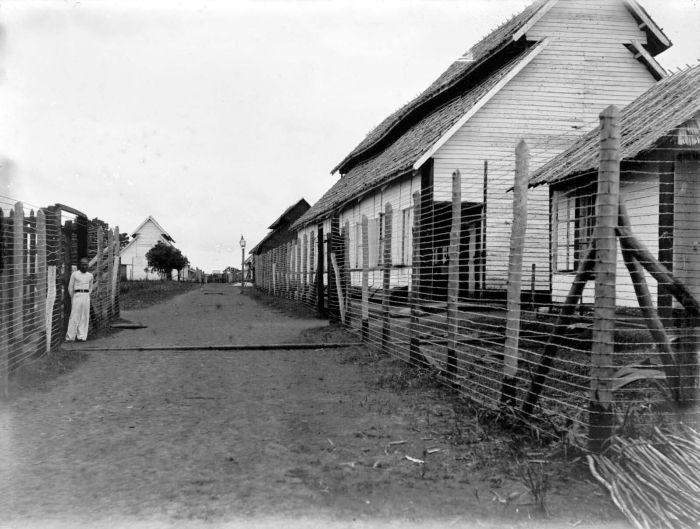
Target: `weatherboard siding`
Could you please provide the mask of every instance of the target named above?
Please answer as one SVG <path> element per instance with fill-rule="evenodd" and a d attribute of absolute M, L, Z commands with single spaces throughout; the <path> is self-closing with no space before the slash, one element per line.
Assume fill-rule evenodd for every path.
<path fill-rule="evenodd" d="M 369 289 L 382 287 L 383 276 L 379 264 L 379 218 L 385 211 L 386 204 L 390 203 L 392 207 L 392 259 L 391 288 L 409 286 L 411 281 L 410 264 L 410 250 L 407 256 L 403 250 L 407 244 L 410 249 L 411 231 L 404 226 L 404 220 L 412 222 L 412 214 L 405 219 L 403 211 L 413 207 L 412 193 L 420 190 L 420 176 L 405 178 L 369 193 L 342 210 L 340 214 L 340 223 L 341 231 L 348 221 L 350 228 L 349 234 L 351 279 L 352 286 L 360 286 L 362 277 L 361 268 L 362 264 L 361 247 L 361 231 L 357 226 L 361 224 L 363 214 L 368 217 L 369 228 L 369 252 L 370 260 Z M 403 241 L 404 234 L 408 235 L 407 241 Z"/>
<path fill-rule="evenodd" d="M 528 38 L 549 38 L 548 44 L 539 55 L 506 85 L 436 152 L 434 159 L 435 200 L 449 200 L 451 195 L 450 180 L 454 170 L 459 169 L 463 176 L 462 201 L 482 202 L 484 161 L 488 162 L 486 289 L 504 289 L 506 284 L 512 212 L 512 193 L 506 192 L 513 184 L 516 144 L 524 138 L 531 149 L 531 171 L 569 146 L 575 138 L 597 125 L 599 113 L 610 104 L 626 105 L 656 82 L 650 72 L 623 44 L 634 40 L 645 43 L 645 35 L 622 4 L 600 1 L 560 0 L 528 33 Z M 522 268 L 528 277 L 533 263 L 537 270 L 537 290 L 549 290 L 550 280 L 548 191 L 545 185 L 529 190 L 528 228 Z"/>
<path fill-rule="evenodd" d="M 700 205 L 700 157 L 689 159 L 677 160 L 675 174 L 674 243 L 674 273 L 690 290 L 696 297 L 700 299 L 700 216 L 698 212 Z"/>

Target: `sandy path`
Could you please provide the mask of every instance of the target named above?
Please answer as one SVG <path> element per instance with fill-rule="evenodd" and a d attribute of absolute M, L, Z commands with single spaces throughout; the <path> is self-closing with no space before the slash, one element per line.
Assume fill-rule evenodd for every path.
<path fill-rule="evenodd" d="M 452 410 L 437 399 L 388 391 L 373 383 L 377 375 L 356 361 L 348 361 L 348 351 L 261 351 L 125 352 L 96 352 L 78 369 L 53 381 L 46 392 L 27 393 L 0 408 L 0 527 L 109 527 L 189 527 L 195 524 L 262 527 L 356 526 L 431 527 L 452 523 L 452 527 L 539 527 L 545 524 L 517 520 L 492 502 L 487 480 L 475 480 L 470 465 L 454 461 L 463 459 L 437 430 L 448 428 Z M 124 331 L 84 345 L 107 346 L 280 343 L 298 340 L 300 331 L 325 325 L 322 321 L 290 318 L 266 309 L 226 285 L 209 285 L 161 305 L 122 316 L 148 325 L 146 329 Z M 420 457 L 426 448 L 439 449 L 425 470 L 404 456 Z M 577 514 L 562 513 L 550 528 L 577 522 Z"/>

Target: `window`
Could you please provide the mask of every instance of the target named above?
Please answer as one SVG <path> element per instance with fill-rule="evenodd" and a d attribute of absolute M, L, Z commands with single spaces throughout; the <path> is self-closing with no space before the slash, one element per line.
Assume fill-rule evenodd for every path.
<path fill-rule="evenodd" d="M 412 248 L 412 217 L 413 219 L 412 208 L 408 207 L 402 211 L 402 220 L 401 243 L 401 264 L 409 264 Z"/>
<path fill-rule="evenodd" d="M 571 272 L 575 271 L 586 250 L 595 222 L 595 195 L 592 185 L 587 187 L 555 192 L 553 196 L 553 237 L 554 263 L 557 272 Z"/>
<path fill-rule="evenodd" d="M 377 266 L 379 261 L 378 246 L 379 235 L 378 224 L 378 219 L 374 218 L 375 219 L 369 219 L 368 224 L 368 253 L 369 267 L 372 268 Z"/>
<path fill-rule="evenodd" d="M 382 266 L 384 262 L 385 236 L 385 213 L 379 213 L 378 224 L 378 240 L 377 249 L 378 247 L 377 264 L 378 266 Z"/>

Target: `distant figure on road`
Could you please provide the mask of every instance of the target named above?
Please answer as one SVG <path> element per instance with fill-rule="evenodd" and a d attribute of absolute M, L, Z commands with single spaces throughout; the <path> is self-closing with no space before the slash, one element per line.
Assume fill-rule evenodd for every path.
<path fill-rule="evenodd" d="M 88 258 L 81 258 L 79 262 L 79 269 L 71 274 L 68 287 L 68 291 L 72 301 L 72 306 L 66 338 L 67 341 L 85 341 L 87 337 L 88 332 L 90 308 L 90 294 L 93 284 L 93 275 L 88 272 Z"/>

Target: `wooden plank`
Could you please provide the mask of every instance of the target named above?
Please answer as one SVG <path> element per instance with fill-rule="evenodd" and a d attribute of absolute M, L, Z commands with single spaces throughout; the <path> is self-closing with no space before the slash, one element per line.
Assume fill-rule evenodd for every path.
<path fill-rule="evenodd" d="M 37 326 L 43 341 L 41 345 L 41 352 L 47 352 L 50 348 L 50 335 L 47 331 L 47 314 L 52 306 L 48 306 L 47 275 L 47 248 L 46 225 L 46 217 L 43 210 L 38 210 L 36 218 L 36 245 L 37 249 L 36 258 L 36 270 L 37 282 L 36 286 L 37 302 Z"/>
<path fill-rule="evenodd" d="M 330 256 L 333 269 L 334 273 L 335 284 L 337 296 L 341 323 L 344 324 L 346 320 L 345 307 L 343 291 L 341 283 L 341 275 L 337 259 L 335 253 L 331 253 Z"/>
<path fill-rule="evenodd" d="M 103 299 L 103 293 L 104 275 L 102 269 L 105 260 L 103 254 L 105 250 L 104 245 L 104 233 L 102 225 L 97 225 L 97 247 L 96 262 L 94 276 L 94 287 L 91 296 L 91 304 L 94 304 L 91 311 L 98 317 L 94 322 L 90 320 L 90 327 L 99 328 L 105 323 L 106 316 L 104 310 Z M 83 255 L 79 253 L 78 258 L 87 257 L 87 254 Z"/>
<path fill-rule="evenodd" d="M 483 298 L 485 294 L 486 282 L 487 247 L 486 241 L 487 227 L 488 193 L 488 160 L 483 160 L 483 196 L 481 232 L 481 241 L 479 252 L 479 267 L 480 271 L 479 298 Z"/>
<path fill-rule="evenodd" d="M 316 300 L 315 286 L 315 254 L 316 250 L 315 243 L 315 232 L 310 230 L 309 234 L 309 251 L 308 270 L 309 276 L 308 287 L 309 303 L 314 304 Z"/>
<path fill-rule="evenodd" d="M 662 151 L 661 155 L 663 159 L 659 161 L 659 172 L 658 237 L 659 241 L 658 254 L 658 260 L 669 272 L 673 271 L 674 220 L 675 186 L 675 155 L 672 149 Z M 657 300 L 658 314 L 665 328 L 673 327 L 673 297 L 663 283 L 658 284 Z"/>
<path fill-rule="evenodd" d="M 409 363 L 413 365 L 418 364 L 421 356 L 419 333 L 420 322 L 421 280 L 421 245 L 420 241 L 421 227 L 421 193 L 417 191 L 413 193 L 413 226 L 411 276 L 411 287 L 409 291 L 410 322 L 409 325 Z"/>
<path fill-rule="evenodd" d="M 10 237 L 9 222 L 4 216 L 2 209 L 0 207 L 0 294 L 0 337 L 0 396 L 7 397 L 9 392 L 9 347 L 11 327 L 10 308 L 9 300 L 11 273 L 11 262 L 9 253 Z"/>
<path fill-rule="evenodd" d="M 308 238 L 306 232 L 301 239 L 301 275 L 302 277 L 301 282 L 302 284 L 301 297 L 303 301 L 306 301 L 308 294 Z"/>
<path fill-rule="evenodd" d="M 390 321 L 390 307 L 391 285 L 392 249 L 392 205 L 387 202 L 385 206 L 384 223 L 384 247 L 382 267 L 383 271 L 383 283 L 382 290 L 383 294 L 382 301 L 382 326 L 381 347 L 383 351 L 389 353 Z"/>
<path fill-rule="evenodd" d="M 612 380 L 614 373 L 613 354 L 614 350 L 615 295 L 617 246 L 616 229 L 619 211 L 620 143 L 619 109 L 614 105 L 605 109 L 600 116 L 601 123 L 600 134 L 600 162 L 596 206 L 596 240 L 595 299 L 591 359 L 591 393 L 589 407 L 589 449 L 594 452 L 601 452 L 614 430 L 614 418 Z"/>
<path fill-rule="evenodd" d="M 18 358 L 22 353 L 24 338 L 24 214 L 22 202 L 17 202 L 14 207 L 13 215 L 12 256 L 13 268 L 11 296 L 11 318 L 10 365 L 10 369 L 13 367 L 12 362 L 16 362 Z"/>
<path fill-rule="evenodd" d="M 361 225 L 362 251 L 362 270 L 361 317 L 362 321 L 361 328 L 362 341 L 367 341 L 369 336 L 369 223 L 366 215 L 362 215 Z"/>
<path fill-rule="evenodd" d="M 455 170 L 452 175 L 452 221 L 450 235 L 448 266 L 447 318 L 447 355 L 446 372 L 448 376 L 455 376 L 458 370 L 457 359 L 457 345 L 459 317 L 460 263 L 461 227 L 462 218 L 461 213 L 461 175 L 459 170 Z"/>
<path fill-rule="evenodd" d="M 318 235 L 317 244 L 318 250 L 316 280 L 316 290 L 317 312 L 319 317 L 326 317 L 324 293 L 324 267 L 325 263 L 324 248 L 324 234 L 323 223 L 318 223 Z"/>
<path fill-rule="evenodd" d="M 345 303 L 346 321 L 348 325 L 351 318 L 350 301 L 351 280 L 350 267 L 351 269 L 350 256 L 350 226 L 349 221 L 346 220 L 343 230 L 343 252 L 342 281 Z"/>
<path fill-rule="evenodd" d="M 294 261 L 295 283 L 295 290 L 294 297 L 298 302 L 301 298 L 302 279 L 301 274 L 301 241 L 297 238 L 295 238 L 294 241 L 295 257 Z"/>
<path fill-rule="evenodd" d="M 418 235 L 420 260 L 421 265 L 419 268 L 421 284 L 420 285 L 421 302 L 433 300 L 432 283 L 432 267 L 433 235 L 434 230 L 433 221 L 434 173 L 434 166 L 433 159 L 429 159 L 420 171 L 421 176 L 420 211 L 420 231 Z"/>
<path fill-rule="evenodd" d="M 102 306 L 104 321 L 103 325 L 107 325 L 112 316 L 111 295 L 112 289 L 112 285 L 114 249 L 114 234 L 112 230 L 108 229 L 107 234 L 108 243 L 106 255 L 106 272 L 104 276 L 104 286 L 102 294 Z"/>
<path fill-rule="evenodd" d="M 519 357 L 519 341 L 521 310 L 521 288 L 523 257 L 527 224 L 527 183 L 529 175 L 529 149 L 525 141 L 521 140 L 516 149 L 516 166 L 514 182 L 513 217 L 510 243 L 509 264 L 507 287 L 507 311 L 503 367 L 503 379 L 501 391 L 501 402 L 510 406 L 516 406 L 517 377 Z"/>
<path fill-rule="evenodd" d="M 331 257 L 336 251 L 336 244 L 339 238 L 339 219 L 335 213 L 331 219 L 331 226 L 330 233 L 326 236 L 327 242 L 328 264 L 327 293 L 328 297 L 327 310 L 330 323 L 338 323 L 340 316 L 338 302 L 336 291 L 333 287 L 335 283 L 335 272 L 332 266 Z"/>
<path fill-rule="evenodd" d="M 272 290 L 272 295 L 275 296 L 277 295 L 277 264 L 275 261 L 275 257 L 274 255 L 275 249 L 270 252 L 274 254 L 270 256 L 271 263 L 270 270 L 271 268 Z"/>
<path fill-rule="evenodd" d="M 119 228 L 118 226 L 114 228 L 113 241 L 114 239 L 114 250 L 112 274 L 111 289 L 111 297 L 110 299 L 111 311 L 114 318 L 118 318 L 120 313 L 119 306 L 117 300 L 119 291 L 120 275 L 120 270 L 121 262 L 119 254 Z"/>

